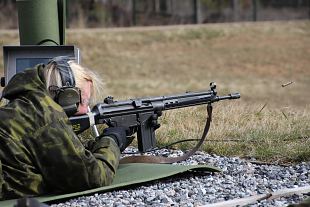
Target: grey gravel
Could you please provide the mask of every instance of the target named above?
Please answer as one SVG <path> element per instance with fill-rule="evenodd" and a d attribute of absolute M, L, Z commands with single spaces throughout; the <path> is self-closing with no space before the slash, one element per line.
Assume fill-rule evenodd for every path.
<path fill-rule="evenodd" d="M 205 164 L 220 168 L 223 172 L 214 174 L 200 173 L 187 173 L 158 181 L 154 181 L 128 189 L 115 191 L 89 196 L 84 196 L 73 199 L 66 202 L 52 205 L 52 207 L 86 207 L 109 206 L 113 207 L 136 206 L 154 206 L 158 207 L 173 206 L 181 206 L 187 207 L 204 205 L 233 199 L 242 198 L 258 194 L 273 192 L 285 188 L 293 188 L 305 186 L 310 186 L 310 162 L 305 162 L 290 166 L 259 164 L 254 164 L 248 160 L 244 160 L 237 157 L 223 157 L 198 151 L 192 157 L 187 160 L 176 164 L 187 165 Z M 308 197 L 307 195 L 294 195 L 272 200 L 264 200 L 248 206 L 254 207 L 261 206 L 271 207 L 286 206 L 292 203 L 297 203 Z M 154 153 L 158 155 L 181 156 L 183 152 L 179 150 L 165 150 Z M 127 152 L 135 151 L 135 148 L 128 148 Z"/>

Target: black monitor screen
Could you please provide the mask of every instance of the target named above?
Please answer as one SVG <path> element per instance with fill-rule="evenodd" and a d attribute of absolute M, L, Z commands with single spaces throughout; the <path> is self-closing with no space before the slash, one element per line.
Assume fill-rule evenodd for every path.
<path fill-rule="evenodd" d="M 51 46 L 44 45 L 40 46 L 36 45 L 23 45 L 21 46 L 3 46 L 4 69 L 5 79 L 5 83 L 1 82 L 1 86 L 5 86 L 9 81 L 16 73 L 24 71 L 27 68 L 32 68 L 36 65 L 41 63 L 46 64 L 50 61 L 49 60 L 57 56 L 66 56 L 75 57 L 78 64 L 80 60 L 80 56 L 79 49 L 74 46 L 70 45 Z"/>
<path fill-rule="evenodd" d="M 17 58 L 16 61 L 16 72 L 20 72 L 27 68 L 31 68 L 38 64 L 43 63 L 43 64 L 47 64 L 50 59 L 51 58 Z"/>

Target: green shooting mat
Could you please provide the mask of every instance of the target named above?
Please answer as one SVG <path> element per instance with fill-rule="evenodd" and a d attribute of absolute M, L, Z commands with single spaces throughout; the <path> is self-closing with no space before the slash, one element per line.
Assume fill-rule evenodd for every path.
<path fill-rule="evenodd" d="M 69 199 L 81 196 L 91 195 L 97 193 L 102 193 L 130 186 L 131 185 L 143 183 L 175 175 L 186 172 L 193 172 L 197 171 L 204 172 L 219 172 L 220 169 L 206 165 L 182 165 L 160 164 L 130 163 L 132 164 L 121 164 L 118 169 L 113 182 L 111 185 L 79 192 L 60 195 L 49 195 L 35 198 L 41 202 L 57 203 L 57 201 Z M 1 201 L 0 204 L 1 207 L 13 207 L 17 200 L 8 200 L 6 201 Z"/>

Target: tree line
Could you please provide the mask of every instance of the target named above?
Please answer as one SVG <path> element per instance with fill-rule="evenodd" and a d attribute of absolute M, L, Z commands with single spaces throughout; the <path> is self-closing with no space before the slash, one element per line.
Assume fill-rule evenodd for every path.
<path fill-rule="evenodd" d="M 66 0 L 67 22 L 67 27 L 71 28 L 100 27 L 115 27 L 138 26 L 157 25 L 180 24 L 189 24 L 218 22 L 251 21 L 276 20 L 309 19 L 310 15 L 310 0 L 181 0 L 183 1 L 175 0 Z M 0 0 L 0 29 L 14 29 L 18 28 L 18 17 L 16 4 L 16 0 Z"/>

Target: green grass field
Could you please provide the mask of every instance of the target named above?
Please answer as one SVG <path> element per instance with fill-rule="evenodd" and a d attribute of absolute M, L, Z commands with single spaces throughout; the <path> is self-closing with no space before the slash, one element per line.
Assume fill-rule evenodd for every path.
<path fill-rule="evenodd" d="M 112 95 L 117 99 L 123 99 L 137 97 L 166 95 L 188 91 L 207 90 L 211 81 L 217 82 L 219 94 L 223 95 L 230 92 L 240 92 L 242 97 L 238 100 L 222 102 L 214 104 L 214 113 L 212 125 L 208 139 L 203 148 L 207 152 L 230 156 L 255 157 L 263 161 L 282 162 L 296 162 L 310 160 L 310 60 L 310 21 L 296 21 L 294 22 L 274 22 L 215 24 L 189 26 L 107 29 L 94 29 L 68 30 L 67 35 L 67 44 L 73 44 L 79 47 L 82 53 L 82 61 L 84 65 L 97 71 L 105 80 L 107 89 L 104 95 Z M 161 120 L 162 125 L 157 134 L 159 145 L 163 145 L 180 139 L 199 138 L 204 124 L 206 111 L 206 107 L 193 108 L 178 110 L 165 113 Z M 1 45 L 19 44 L 17 31 L 0 31 L 0 37 Z M 184 143 L 177 146 L 183 149 L 189 149 L 193 143 Z M 281 85 L 289 82 L 294 82 L 285 87 Z M 2 59 L 2 51 L 0 51 L 0 59 Z M 4 67 L 1 61 L 0 68 Z"/>

